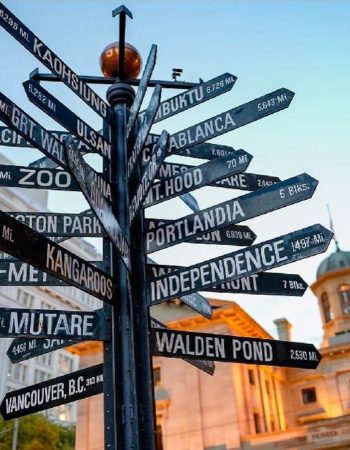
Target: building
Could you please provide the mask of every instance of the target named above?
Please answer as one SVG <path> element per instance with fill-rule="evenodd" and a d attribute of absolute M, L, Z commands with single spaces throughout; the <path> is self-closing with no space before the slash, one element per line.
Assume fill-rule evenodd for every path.
<path fill-rule="evenodd" d="M 12 339 L 0 338 L 0 358 L 1 362 L 0 379 L 0 401 L 8 391 L 19 389 L 78 370 L 79 364 L 79 357 L 63 349 L 40 356 L 20 363 L 12 364 L 6 355 L 7 350 L 11 343 Z M 93 310 L 101 307 L 101 302 L 95 298 L 75 288 L 67 286 L 8 286 L 0 284 L 0 307 L 12 308 L 74 310 Z M 4 211 L 36 211 L 40 212 L 47 211 L 47 190 L 42 190 L 9 188 L 1 187 L 0 192 L 0 208 Z M 73 403 L 47 410 L 45 414 L 52 419 L 68 424 L 75 423 L 77 404 Z M 81 239 L 74 238 L 62 243 L 73 252 L 89 260 L 97 260 L 98 256 L 94 247 Z M 1 154 L 0 164 L 11 164 L 12 163 Z M 24 273 L 13 273 L 13 278 L 22 279 Z M 2 177 L 6 177 L 6 171 L 0 171 L 0 186 Z M 0 252 L 1 259 L 6 259 L 10 256 Z M 33 271 L 31 277 L 36 277 Z"/>
<path fill-rule="evenodd" d="M 317 278 L 311 287 L 318 299 L 323 326 L 323 340 L 320 350 L 323 359 L 316 370 L 306 370 L 237 364 L 217 363 L 215 373 L 212 377 L 180 359 L 154 357 L 154 372 L 157 424 L 157 436 L 158 450 L 270 450 L 279 449 L 302 450 L 350 450 L 350 252 L 341 251 L 337 245 L 336 250 L 321 263 L 317 271 Z M 152 315 L 173 329 L 236 335 L 272 339 L 269 334 L 237 304 L 210 299 L 214 309 L 213 318 L 209 321 L 194 312 L 186 306 L 175 301 L 152 307 Z M 78 407 L 77 450 L 103 450 L 102 395 L 83 400 Z M 92 365 L 101 361 L 101 346 L 90 344 L 81 349 L 81 361 L 83 365 Z M 280 340 L 289 340 L 291 324 L 284 318 L 275 320 Z"/>

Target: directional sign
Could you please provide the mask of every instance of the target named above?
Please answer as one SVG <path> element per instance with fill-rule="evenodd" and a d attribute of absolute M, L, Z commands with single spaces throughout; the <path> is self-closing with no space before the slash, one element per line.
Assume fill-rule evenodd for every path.
<path fill-rule="evenodd" d="M 193 146 L 199 144 L 252 122 L 284 109 L 289 106 L 294 96 L 294 93 L 284 88 L 275 91 L 213 117 L 176 133 L 170 136 L 169 154 L 174 154 Z"/>
<path fill-rule="evenodd" d="M 115 295 L 115 280 L 104 272 L 71 252 L 47 239 L 39 233 L 35 231 L 0 210 L 0 249 L 21 260 L 62 280 L 70 285 L 78 288 L 106 302 L 115 304 L 116 300 Z"/>
<path fill-rule="evenodd" d="M 46 90 L 37 82 L 33 80 L 27 80 L 23 85 L 27 96 L 30 101 L 69 131 L 74 134 L 77 138 L 85 143 L 89 147 L 110 161 L 111 159 L 111 144 L 102 136 L 51 94 Z"/>
<path fill-rule="evenodd" d="M 294 274 L 290 274 L 267 272 L 262 272 L 232 280 L 206 289 L 206 291 L 212 292 L 229 293 L 237 293 L 261 295 L 298 296 L 303 296 L 308 286 L 306 282 L 298 275 Z M 147 264 L 146 268 L 149 281 L 153 281 L 153 279 L 173 272 L 180 269 L 185 269 L 185 267 L 171 265 Z"/>
<path fill-rule="evenodd" d="M 146 64 L 143 71 L 142 75 L 135 98 L 133 104 L 130 109 L 128 121 L 126 131 L 128 138 L 133 128 L 139 113 L 143 99 L 147 90 L 147 86 L 153 71 L 155 65 L 157 52 L 157 45 L 153 44 L 150 51 Z"/>
<path fill-rule="evenodd" d="M 213 361 L 199 360 L 192 360 L 188 358 L 183 358 L 186 362 L 202 370 L 210 375 L 213 375 L 215 370 L 215 364 Z M 168 329 L 168 327 L 159 321 L 153 318 L 151 318 L 151 327 L 154 329 Z"/>
<path fill-rule="evenodd" d="M 5 396 L 0 406 L 0 412 L 4 420 L 9 420 L 48 409 L 95 395 L 103 393 L 103 364 L 99 364 L 94 366 L 87 368 L 18 390 L 9 392 Z"/>
<path fill-rule="evenodd" d="M 246 246 L 252 244 L 256 238 L 256 234 L 248 227 L 244 225 L 243 226 L 237 225 L 229 225 L 229 226 L 201 235 L 187 241 L 189 243 L 193 243 L 224 245 Z M 157 229 L 165 224 L 177 223 L 175 222 L 177 221 L 161 219 L 150 219 L 145 219 L 145 229 L 150 231 Z"/>
<path fill-rule="evenodd" d="M 0 337 L 18 337 L 59 338 L 85 340 L 107 340 L 111 338 L 110 327 L 110 319 L 106 313 L 101 310 L 97 312 L 83 312 L 36 310 L 0 308 Z"/>
<path fill-rule="evenodd" d="M 237 150 L 234 155 L 227 155 L 195 167 L 173 177 L 154 183 L 145 201 L 144 206 L 149 207 L 177 196 L 205 186 L 219 179 L 242 172 L 248 167 L 253 157 L 248 153 L 243 150 Z"/>
<path fill-rule="evenodd" d="M 322 357 L 313 344 L 265 339 L 203 333 L 196 333 L 171 330 L 151 329 L 151 344 L 153 348 L 153 354 L 161 356 L 199 359 L 207 359 L 212 361 L 264 365 L 310 369 L 316 369 Z"/>
<path fill-rule="evenodd" d="M 79 341 L 71 339 L 41 339 L 35 338 L 31 339 L 27 338 L 15 338 L 12 342 L 6 353 L 12 364 L 20 362 L 63 348 L 77 344 Z"/>
<path fill-rule="evenodd" d="M 203 82 L 184 92 L 168 99 L 160 103 L 154 122 L 155 123 L 170 117 L 218 96 L 231 90 L 237 79 L 238 78 L 229 73 L 225 73 L 208 81 Z M 138 116 L 142 118 L 146 111 L 142 111 Z"/>
<path fill-rule="evenodd" d="M 142 176 L 140 183 L 137 187 L 136 192 L 131 201 L 129 207 L 129 219 L 131 223 L 138 212 L 142 206 L 152 186 L 152 184 L 166 155 L 169 136 L 169 134 L 164 130 L 155 148 L 154 153 L 145 171 Z"/>
<path fill-rule="evenodd" d="M 67 137 L 66 144 L 66 156 L 69 168 L 75 180 L 79 185 L 86 199 L 95 213 L 119 254 L 126 267 L 130 269 L 130 254 L 129 245 L 118 222 L 115 217 L 110 206 L 108 205 L 95 181 L 95 171 L 85 162 L 75 146 L 73 139 Z"/>
<path fill-rule="evenodd" d="M 110 108 L 87 84 L 83 82 L 75 72 L 71 69 L 28 28 L 9 10 L 0 2 L 0 25 L 45 66 L 60 79 L 76 94 L 99 115 L 104 119 L 111 122 L 111 115 Z"/>
<path fill-rule="evenodd" d="M 319 181 L 307 174 L 302 174 L 297 176 L 234 199 L 216 205 L 194 214 L 183 217 L 169 224 L 165 224 L 154 229 L 146 231 L 146 249 L 147 253 L 151 253 L 210 232 L 232 224 L 236 224 L 249 219 L 310 198 L 313 194 Z"/>
<path fill-rule="evenodd" d="M 98 219 L 95 215 L 85 212 L 82 214 L 70 214 L 60 213 L 38 212 L 29 213 L 27 212 L 11 212 L 6 213 L 36 231 L 42 233 L 46 236 L 73 237 L 102 237 L 107 235 L 103 230 Z"/>
<path fill-rule="evenodd" d="M 332 239 L 333 233 L 318 224 L 257 244 L 245 249 L 234 252 L 188 267 L 181 269 L 164 276 L 160 277 L 149 283 L 148 296 L 150 304 L 158 303 L 197 291 L 204 291 L 213 286 L 235 280 L 241 277 L 246 277 L 259 272 L 272 269 L 287 264 L 324 252 Z"/>
<path fill-rule="evenodd" d="M 194 196 L 190 193 L 186 193 L 181 195 L 180 194 L 180 199 L 194 212 L 198 212 L 200 209 L 197 201 Z"/>
<path fill-rule="evenodd" d="M 156 85 L 151 98 L 150 102 L 140 126 L 135 143 L 130 156 L 128 160 L 128 175 L 130 176 L 134 168 L 140 154 L 143 148 L 148 134 L 153 124 L 154 118 L 158 108 L 160 101 L 161 93 L 161 89 L 162 89 L 160 85 Z"/>
<path fill-rule="evenodd" d="M 4 146 L 15 147 L 21 147 L 30 148 L 34 146 L 31 143 L 27 141 L 20 135 L 10 128 L 6 127 L 0 127 L 0 145 Z M 53 130 L 49 130 L 50 135 L 52 135 L 62 143 L 63 143 L 69 134 L 69 133 L 62 131 Z M 78 147 L 80 151 L 90 152 L 92 150 L 88 147 L 81 141 L 76 140 Z"/>
<path fill-rule="evenodd" d="M 246 173 L 241 173 L 227 177 L 209 184 L 211 186 L 251 191 L 274 184 L 281 181 L 279 177 L 256 174 Z M 177 175 L 193 169 L 196 166 L 185 164 L 164 162 L 161 166 L 156 178 L 163 180 Z"/>

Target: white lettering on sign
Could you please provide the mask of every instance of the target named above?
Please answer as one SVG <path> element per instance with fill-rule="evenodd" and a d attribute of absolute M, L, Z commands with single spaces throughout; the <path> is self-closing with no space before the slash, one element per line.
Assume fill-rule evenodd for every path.
<path fill-rule="evenodd" d="M 218 227 L 226 222 L 230 223 L 234 221 L 238 218 L 243 219 L 245 215 L 239 201 L 237 200 L 232 200 L 231 202 L 227 202 L 222 206 L 214 207 L 202 212 L 198 214 L 194 214 L 188 217 L 194 218 L 191 222 L 186 218 L 180 219 L 153 230 L 148 230 L 146 234 L 146 249 L 150 251 L 151 245 L 155 241 L 157 246 L 161 246 L 198 234 L 204 233 Z"/>
<path fill-rule="evenodd" d="M 41 187 L 47 189 L 51 187 L 56 187 L 62 189 L 66 188 L 70 186 L 72 182 L 71 176 L 68 172 L 64 171 L 58 171 L 54 172 L 46 169 L 33 169 L 21 167 L 20 170 L 20 175 L 19 184 L 25 186 Z"/>
<path fill-rule="evenodd" d="M 27 334 L 36 336 L 45 334 L 55 336 L 62 334 L 66 336 L 88 337 L 93 335 L 94 314 L 69 314 L 53 312 L 41 312 L 11 311 L 8 330 L 9 334 L 18 335 L 22 335 Z"/>
<path fill-rule="evenodd" d="M 265 244 L 252 250 L 248 248 L 241 252 L 237 252 L 229 256 L 216 259 L 188 269 L 182 269 L 164 278 L 156 279 L 151 282 L 151 297 L 153 302 L 178 296 L 190 291 L 203 289 L 220 284 L 233 278 L 237 278 L 251 272 L 255 272 L 268 269 L 269 267 L 288 259 L 288 257 L 283 255 L 285 249 L 283 240 L 279 240 L 274 242 Z"/>
<path fill-rule="evenodd" d="M 7 273 L 8 282 L 39 282 L 41 279 L 43 283 L 47 281 L 47 274 L 44 272 L 39 272 L 39 270 L 32 266 L 26 263 L 21 263 L 19 264 L 14 262 L 10 262 L 8 268 L 8 275 Z"/>
<path fill-rule="evenodd" d="M 12 237 L 13 233 L 13 232 L 12 228 L 5 225 L 2 225 L 2 228 L 1 237 L 6 240 L 12 243 L 14 243 L 14 241 Z"/>
<path fill-rule="evenodd" d="M 113 289 L 112 279 L 106 277 L 107 276 L 81 261 L 77 259 L 72 255 L 66 253 L 60 249 L 48 243 L 47 247 L 45 267 L 54 273 L 59 274 L 81 285 L 83 285 L 92 292 L 103 296 L 110 300 L 112 299 Z"/>
<path fill-rule="evenodd" d="M 267 362 L 272 361 L 273 357 L 273 352 L 272 345 L 268 342 L 263 341 L 245 340 L 240 340 L 232 338 L 232 355 L 234 360 L 241 360 L 243 359 L 247 361 Z"/>
<path fill-rule="evenodd" d="M 101 135 L 91 128 L 84 122 L 77 117 L 77 133 L 79 137 L 83 140 L 89 145 L 101 153 L 109 159 L 111 158 L 111 145 Z"/>

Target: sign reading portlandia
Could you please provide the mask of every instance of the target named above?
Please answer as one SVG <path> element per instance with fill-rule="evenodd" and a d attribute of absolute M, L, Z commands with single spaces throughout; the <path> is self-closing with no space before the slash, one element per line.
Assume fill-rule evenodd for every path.
<path fill-rule="evenodd" d="M 240 278 L 249 276 L 259 272 L 282 266 L 323 252 L 327 249 L 333 234 L 321 225 L 318 224 L 257 244 L 245 249 L 234 252 L 191 266 L 180 269 L 151 281 L 148 285 L 148 294 L 149 304 L 159 303 L 167 300 L 199 291 L 204 291 L 208 288 Z"/>
<path fill-rule="evenodd" d="M 219 179 L 223 178 L 229 175 L 245 171 L 252 159 L 253 156 L 243 150 L 238 150 L 232 155 L 228 155 L 192 168 L 184 172 L 169 178 L 160 181 L 153 184 L 144 204 L 145 208 L 151 206 L 208 185 Z"/>
<path fill-rule="evenodd" d="M 169 134 L 164 130 L 155 148 L 154 153 L 141 178 L 139 185 L 137 186 L 135 195 L 132 198 L 129 207 L 129 219 L 131 223 L 138 212 L 144 203 L 145 199 L 148 194 L 153 182 L 166 155 L 169 136 Z"/>
<path fill-rule="evenodd" d="M 244 225 L 229 225 L 229 226 L 201 235 L 187 241 L 189 243 L 194 243 L 224 245 L 246 246 L 252 244 L 256 238 L 256 234 L 248 227 Z M 145 219 L 145 230 L 153 230 L 165 224 L 169 224 L 177 221 L 162 219 L 155 219 L 151 218 L 149 219 Z"/>
<path fill-rule="evenodd" d="M 95 395 L 103 393 L 103 364 L 99 364 L 94 366 L 87 368 L 18 390 L 8 392 L 5 396 L 0 406 L 0 412 L 4 420 L 9 420 L 48 409 Z"/>
<path fill-rule="evenodd" d="M 130 269 L 130 254 L 129 245 L 113 212 L 110 206 L 104 198 L 100 190 L 95 181 L 95 172 L 84 160 L 77 150 L 75 143 L 72 138 L 67 138 L 65 145 L 68 164 L 70 170 L 73 176 L 80 187 L 83 194 L 100 221 L 108 236 L 111 240 L 125 265 Z"/>
<path fill-rule="evenodd" d="M 126 132 L 128 138 L 138 116 L 141 106 L 144 97 L 146 92 L 148 83 L 152 74 L 156 62 L 157 50 L 157 45 L 153 44 L 150 51 L 146 64 L 144 68 L 134 101 L 130 109 Z"/>
<path fill-rule="evenodd" d="M 116 302 L 115 295 L 115 282 L 112 277 L 88 262 L 62 247 L 54 243 L 45 237 L 0 210 L 0 250 L 5 252 L 56 277 L 61 280 L 98 298 L 103 301 L 114 304 Z"/>
<path fill-rule="evenodd" d="M 87 84 L 83 82 L 75 72 L 71 69 L 28 28 L 8 9 L 0 1 L 0 25 L 45 66 L 60 79 L 76 94 L 99 115 L 104 119 L 110 121 L 111 115 L 110 108 Z"/>
<path fill-rule="evenodd" d="M 215 97 L 230 91 L 238 78 L 229 73 L 225 73 L 208 81 L 200 83 L 192 88 L 189 89 L 182 93 L 172 97 L 160 103 L 154 122 L 155 123 L 168 118 L 176 114 L 180 113 Z M 145 111 L 142 111 L 139 115 L 139 117 L 143 118 Z"/>
<path fill-rule="evenodd" d="M 170 357 L 201 359 L 205 359 L 213 361 L 276 366 L 309 369 L 316 369 L 322 357 L 313 344 L 295 342 L 224 335 L 178 331 L 166 329 L 151 329 L 151 343 L 153 350 L 153 354 Z"/>
<path fill-rule="evenodd" d="M 36 310 L 0 308 L 0 337 L 4 337 L 8 338 L 15 337 L 33 337 L 44 338 L 90 340 L 105 340 L 110 339 L 111 335 L 110 330 L 110 319 L 107 314 L 101 310 L 97 312 L 80 312 L 62 311 L 56 310 L 52 311 L 46 310 Z"/>
<path fill-rule="evenodd" d="M 91 149 L 98 153 L 110 161 L 111 159 L 111 144 L 100 134 L 92 128 L 84 121 L 46 90 L 37 82 L 33 80 L 29 80 L 23 83 L 23 85 L 29 100 L 65 128 L 86 144 Z"/>
<path fill-rule="evenodd" d="M 208 185 L 226 188 L 251 191 L 274 184 L 281 181 L 279 177 L 265 175 L 255 174 L 245 172 L 226 177 L 208 184 Z M 189 170 L 193 170 L 196 166 L 178 163 L 174 163 L 164 162 L 161 166 L 157 176 L 161 180 L 176 176 Z"/>
<path fill-rule="evenodd" d="M 319 181 L 307 174 L 302 174 L 297 176 L 239 197 L 208 208 L 199 212 L 184 217 L 146 232 L 146 252 L 151 253 L 162 249 L 194 238 L 232 224 L 236 224 L 249 219 L 290 205 L 310 198 L 313 194 Z"/>
<path fill-rule="evenodd" d="M 6 127 L 0 127 L 0 145 L 4 146 L 15 147 L 23 147 L 30 148 L 34 146 L 31 143 L 27 141 L 19 134 L 10 128 Z M 50 135 L 52 135 L 62 143 L 63 143 L 69 134 L 69 133 L 62 131 L 53 130 L 49 130 Z M 79 150 L 87 152 L 91 149 L 88 147 L 81 141 L 76 140 Z"/>
<path fill-rule="evenodd" d="M 70 339 L 51 339 L 32 338 L 34 339 L 26 338 L 15 338 L 12 342 L 6 353 L 12 364 L 27 360 L 56 350 L 76 344 L 81 341 Z"/>
<path fill-rule="evenodd" d="M 161 93 L 161 89 L 162 89 L 160 85 L 156 85 L 154 90 L 148 107 L 145 114 L 144 119 L 140 123 L 140 127 L 137 134 L 136 140 L 131 153 L 128 160 L 128 175 L 130 176 L 138 160 L 147 138 L 147 136 L 153 124 L 154 118 L 158 108 L 160 101 Z"/>
<path fill-rule="evenodd" d="M 192 365 L 209 374 L 209 375 L 213 375 L 215 370 L 215 364 L 213 361 L 201 360 L 192 360 L 188 358 L 183 358 L 186 362 Z M 168 327 L 161 322 L 151 317 L 151 327 L 155 329 L 168 329 Z"/>
<path fill-rule="evenodd" d="M 206 288 L 207 291 L 225 293 L 237 293 L 263 295 L 303 296 L 308 286 L 306 282 L 297 274 L 292 274 L 261 272 L 252 275 L 235 279 L 212 287 Z M 150 282 L 153 278 L 157 278 L 180 269 L 185 269 L 181 266 L 151 264 L 147 264 L 147 274 Z"/>

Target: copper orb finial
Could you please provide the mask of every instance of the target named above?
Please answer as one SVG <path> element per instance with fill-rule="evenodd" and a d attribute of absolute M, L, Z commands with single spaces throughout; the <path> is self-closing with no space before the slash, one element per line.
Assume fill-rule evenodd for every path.
<path fill-rule="evenodd" d="M 100 67 L 102 72 L 105 77 L 110 77 L 117 78 L 119 75 L 119 42 L 113 42 L 106 47 L 102 52 L 100 58 Z M 129 43 L 125 43 L 124 75 L 123 78 L 127 80 L 135 78 L 139 75 L 142 65 L 142 59 L 137 49 Z"/>

